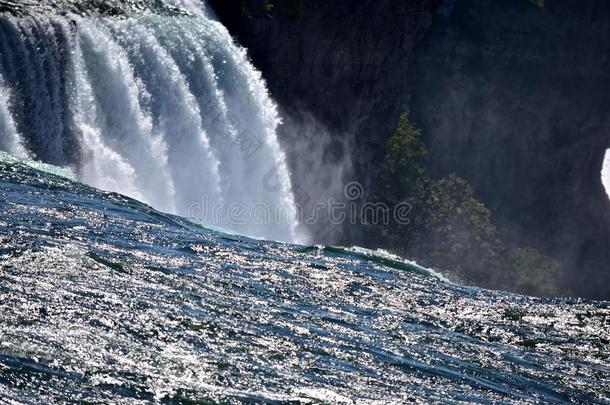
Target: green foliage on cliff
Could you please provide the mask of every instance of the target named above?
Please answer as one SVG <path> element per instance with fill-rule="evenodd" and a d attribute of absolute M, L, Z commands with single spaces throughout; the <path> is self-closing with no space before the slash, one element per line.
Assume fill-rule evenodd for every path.
<path fill-rule="evenodd" d="M 530 0 L 532 3 L 541 8 L 544 8 L 544 0 Z"/>
<path fill-rule="evenodd" d="M 465 180 L 453 174 L 439 180 L 428 181 L 428 186 L 424 191 L 423 195 L 418 198 L 423 210 L 425 220 L 436 229 L 441 231 L 449 237 L 454 237 L 451 229 L 468 229 L 473 231 L 472 236 L 480 243 L 493 240 L 497 237 L 497 231 L 491 220 L 491 212 L 477 199 L 471 185 Z"/>
<path fill-rule="evenodd" d="M 464 179 L 452 174 L 440 179 L 432 179 L 427 172 L 427 162 L 428 152 L 422 137 L 422 131 L 411 121 L 408 112 L 401 115 L 397 130 L 387 143 L 386 152 L 378 178 L 375 200 L 393 207 L 399 204 L 408 204 L 412 209 L 410 213 L 411 220 L 407 223 L 394 221 L 373 223 L 368 221 L 363 230 L 364 243 L 372 247 L 385 247 L 399 254 L 416 259 L 424 265 L 452 271 L 457 278 L 486 287 L 505 289 L 534 295 L 549 296 L 565 293 L 559 289 L 559 267 L 557 263 L 533 249 L 512 249 L 504 245 L 500 239 L 490 211 L 477 197 L 471 185 Z"/>
<path fill-rule="evenodd" d="M 513 279 L 512 283 L 515 290 L 526 294 L 546 296 L 550 297 L 560 295 L 564 292 L 557 285 L 558 278 L 560 277 L 560 266 L 558 262 L 530 248 L 520 249 L 521 248 L 513 249 L 508 252 L 507 263 L 508 268 L 512 271 Z"/>
<path fill-rule="evenodd" d="M 380 182 L 382 195 L 391 202 L 396 203 L 421 188 L 425 179 L 426 163 L 428 152 L 422 137 L 421 131 L 409 120 L 408 111 L 400 116 L 398 128 L 388 142 L 386 155 L 382 167 Z"/>
<path fill-rule="evenodd" d="M 489 267 L 498 254 L 497 230 L 491 220 L 491 213 L 476 197 L 474 191 L 466 180 L 454 175 L 437 180 L 429 180 L 422 191 L 412 202 L 421 224 L 418 229 L 413 230 L 416 236 L 412 248 L 420 254 L 425 261 L 440 268 L 451 269 L 461 277 L 470 279 L 479 283 L 485 283 Z"/>

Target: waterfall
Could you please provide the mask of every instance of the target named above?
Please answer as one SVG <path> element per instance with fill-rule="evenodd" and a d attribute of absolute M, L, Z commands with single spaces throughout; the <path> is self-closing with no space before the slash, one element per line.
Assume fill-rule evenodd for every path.
<path fill-rule="evenodd" d="M 292 242 L 296 240 L 295 204 L 285 157 L 275 133 L 280 120 L 260 73 L 251 65 L 244 50 L 235 44 L 227 30 L 194 1 L 174 0 L 172 4 L 187 8 L 192 12 L 172 16 L 150 12 L 120 17 L 65 15 L 32 12 L 24 16 L 0 15 L 0 148 L 14 154 L 73 168 L 82 181 L 104 190 L 119 192 L 143 201 L 165 212 L 197 217 L 208 223 L 249 235 Z"/>
<path fill-rule="evenodd" d="M 21 157 L 30 157 L 24 145 L 20 135 L 17 131 L 16 127 L 10 112 L 10 95 L 5 85 L 4 85 L 2 77 L 0 77 L 0 149 Z"/>
<path fill-rule="evenodd" d="M 604 157 L 604 164 L 602 170 L 602 185 L 603 183 L 605 190 L 606 188 L 606 194 L 608 194 L 608 198 L 610 198 L 610 149 L 608 149 L 607 151 L 606 149 L 606 154 Z"/>

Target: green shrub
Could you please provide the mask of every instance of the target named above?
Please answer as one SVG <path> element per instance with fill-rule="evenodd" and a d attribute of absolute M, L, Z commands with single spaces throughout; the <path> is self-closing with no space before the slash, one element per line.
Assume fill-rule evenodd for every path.
<path fill-rule="evenodd" d="M 410 223 L 373 223 L 363 218 L 359 241 L 369 247 L 382 247 L 404 256 L 415 259 L 424 265 L 453 273 L 456 278 L 490 288 L 500 288 L 531 295 L 550 296 L 565 293 L 560 287 L 560 267 L 557 262 L 530 248 L 508 248 L 500 239 L 490 211 L 477 197 L 471 185 L 464 179 L 453 174 L 440 179 L 431 179 L 427 171 L 428 152 L 422 136 L 422 131 L 409 119 L 409 113 L 405 112 L 400 118 L 397 130 L 388 141 L 385 155 L 377 181 L 376 191 L 373 195 L 377 202 L 382 202 L 391 207 L 407 202 L 412 208 Z"/>
<path fill-rule="evenodd" d="M 531 248 L 517 248 L 507 251 L 507 266 L 509 270 L 510 284 L 513 290 L 526 294 L 539 296 L 552 297 L 567 294 L 560 286 L 560 266 L 558 262 L 546 256 Z"/>
<path fill-rule="evenodd" d="M 484 285 L 491 285 L 490 270 L 497 261 L 501 250 L 495 225 L 491 222 L 491 213 L 476 197 L 472 188 L 466 180 L 454 175 L 437 180 L 429 180 L 420 194 L 412 203 L 418 215 L 420 225 L 412 230 L 412 248 L 420 253 L 422 261 L 429 265 L 452 270 L 461 278 Z"/>
<path fill-rule="evenodd" d="M 383 199 L 395 204 L 418 192 L 426 179 L 426 164 L 428 152 L 422 137 L 422 132 L 409 120 L 409 112 L 407 111 L 400 116 L 398 128 L 387 144 L 386 155 L 381 167 L 380 184 L 379 193 Z"/>

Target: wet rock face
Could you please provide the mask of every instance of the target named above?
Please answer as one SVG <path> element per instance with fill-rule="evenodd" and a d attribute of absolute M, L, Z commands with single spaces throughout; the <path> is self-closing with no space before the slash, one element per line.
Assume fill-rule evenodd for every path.
<path fill-rule="evenodd" d="M 438 175 L 455 172 L 469 179 L 481 197 L 493 212 L 503 234 L 511 242 L 518 245 L 530 245 L 561 260 L 566 273 L 566 281 L 579 295 L 600 298 L 610 298 L 610 204 L 600 179 L 605 151 L 610 145 L 610 78 L 608 74 L 610 51 L 610 3 L 593 0 L 575 2 L 567 0 L 549 0 L 543 9 L 522 0 L 446 1 L 417 53 L 411 103 L 413 118 L 423 129 L 432 150 L 432 165 Z"/>

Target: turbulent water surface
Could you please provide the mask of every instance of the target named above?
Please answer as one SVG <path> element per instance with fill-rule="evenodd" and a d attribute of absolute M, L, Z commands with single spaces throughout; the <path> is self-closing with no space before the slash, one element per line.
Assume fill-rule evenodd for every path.
<path fill-rule="evenodd" d="M 378 252 L 317 246 L 308 247 L 255 240 L 211 231 L 179 217 L 163 214 L 135 200 L 73 182 L 71 172 L 2 156 L 0 170 L 0 398 L 10 403 L 93 402 L 131 403 L 155 401 L 170 403 L 212 402 L 401 403 L 408 401 L 443 402 L 585 402 L 610 403 L 609 303 L 539 299 L 454 285 L 415 265 Z"/>

